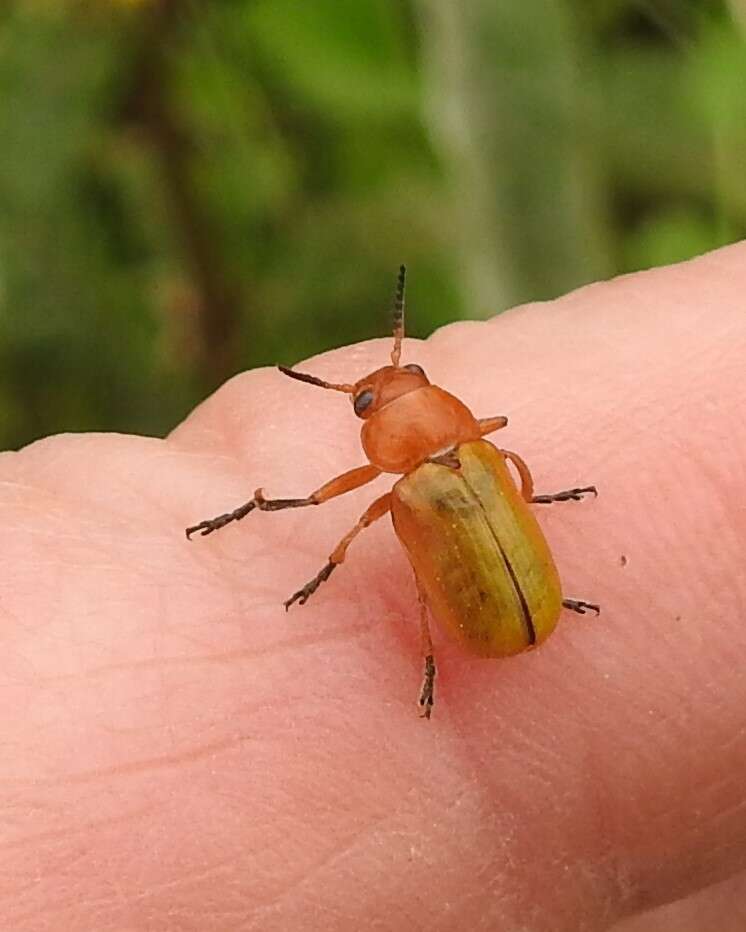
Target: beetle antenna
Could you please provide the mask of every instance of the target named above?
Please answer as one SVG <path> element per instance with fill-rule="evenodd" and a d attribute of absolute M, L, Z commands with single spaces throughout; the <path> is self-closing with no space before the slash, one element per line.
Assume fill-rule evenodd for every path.
<path fill-rule="evenodd" d="M 354 386 L 346 383 L 330 383 L 311 375 L 298 372 L 290 368 L 278 364 L 278 369 L 285 375 L 297 380 L 303 382 L 327 389 L 343 392 L 349 394 L 354 394 Z"/>
<path fill-rule="evenodd" d="M 404 307 L 405 287 L 406 267 L 402 264 L 399 270 L 395 295 L 393 326 L 394 346 L 391 355 L 391 359 L 393 367 L 398 367 L 401 353 L 401 348 L 404 331 Z"/>

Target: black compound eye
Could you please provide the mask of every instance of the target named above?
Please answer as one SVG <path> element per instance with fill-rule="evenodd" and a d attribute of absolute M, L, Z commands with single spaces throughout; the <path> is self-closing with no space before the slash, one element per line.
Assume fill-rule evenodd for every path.
<path fill-rule="evenodd" d="M 372 391 L 368 390 L 363 390 L 354 400 L 354 410 L 356 415 L 361 416 L 372 403 L 374 396 Z"/>
<path fill-rule="evenodd" d="M 416 364 L 409 364 L 402 367 L 406 370 L 415 374 L 425 376 L 424 369 L 420 366 Z"/>

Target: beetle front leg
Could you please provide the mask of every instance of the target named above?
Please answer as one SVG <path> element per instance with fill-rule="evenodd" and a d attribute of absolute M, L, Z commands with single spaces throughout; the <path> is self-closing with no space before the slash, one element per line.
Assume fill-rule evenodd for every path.
<path fill-rule="evenodd" d="M 372 465 L 367 465 L 350 470 L 329 481 L 305 498 L 287 499 L 265 499 L 261 489 L 257 490 L 253 498 L 235 510 L 204 521 L 185 530 L 188 540 L 194 532 L 200 531 L 202 536 L 208 535 L 234 521 L 240 520 L 255 509 L 263 511 L 276 511 L 285 509 L 317 505 L 357 488 L 375 479 L 382 471 Z"/>
<path fill-rule="evenodd" d="M 508 418 L 504 416 L 494 416 L 496 417 L 479 419 L 478 421 L 480 432 L 480 436 L 484 436 L 507 426 L 508 422 Z"/>
<path fill-rule="evenodd" d="M 430 720 L 434 703 L 434 682 L 436 674 L 432 642 L 429 627 L 427 606 L 424 593 L 416 576 L 418 595 L 420 609 L 420 626 L 422 654 L 425 662 L 425 672 L 419 701 L 422 711 L 420 716 Z"/>
<path fill-rule="evenodd" d="M 391 506 L 391 493 L 389 492 L 374 501 L 351 530 L 339 543 L 331 555 L 328 562 L 316 576 L 284 602 L 286 612 L 297 600 L 302 606 L 321 584 L 327 580 L 337 566 L 344 561 L 348 547 L 358 533 L 389 511 Z"/>

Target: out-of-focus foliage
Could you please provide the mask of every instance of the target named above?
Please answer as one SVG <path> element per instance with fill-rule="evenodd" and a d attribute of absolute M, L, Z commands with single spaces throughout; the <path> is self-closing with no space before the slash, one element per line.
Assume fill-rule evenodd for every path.
<path fill-rule="evenodd" d="M 394 3 L 383 0 L 87 0 L 7 0 L 0 8 L 0 447 L 15 446 L 49 431 L 72 429 L 166 430 L 203 394 L 240 368 L 301 359 L 325 348 L 386 333 L 396 266 L 410 264 L 408 330 L 419 336 L 458 316 L 489 316 L 518 301 L 550 297 L 591 279 L 686 257 L 743 235 L 746 227 L 746 62 L 744 5 L 695 0 L 608 0 L 591 4 L 556 0 L 411 0 Z"/>

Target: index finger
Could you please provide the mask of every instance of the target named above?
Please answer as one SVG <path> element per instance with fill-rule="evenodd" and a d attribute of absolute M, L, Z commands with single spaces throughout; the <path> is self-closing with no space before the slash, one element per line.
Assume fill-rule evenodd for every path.
<path fill-rule="evenodd" d="M 487 324 L 452 325 L 423 344 L 405 343 L 405 359 L 423 364 L 430 377 L 465 400 L 478 416 L 509 414 L 509 444 L 529 460 L 541 491 L 594 482 L 601 494 L 593 506 L 557 506 L 539 515 L 558 560 L 566 592 L 591 597 L 604 605 L 602 626 L 568 618 L 541 652 L 503 662 L 474 661 L 442 641 L 435 644 L 441 673 L 434 731 L 407 737 L 427 757 L 426 777 L 412 780 L 421 822 L 447 821 L 455 837 L 472 839 L 466 851 L 443 840 L 427 843 L 428 877 L 410 869 L 436 917 L 443 899 L 442 876 L 459 878 L 448 892 L 448 902 L 467 896 L 505 918 L 505 901 L 516 901 L 514 922 L 529 909 L 538 928 L 557 929 L 564 914 L 569 928 L 589 909 L 619 914 L 679 896 L 736 870 L 746 862 L 742 806 L 744 761 L 743 610 L 746 588 L 741 558 L 745 534 L 743 499 L 746 316 L 743 312 L 744 250 L 739 245 L 683 265 L 585 288 L 549 306 L 522 307 Z M 382 532 L 356 552 L 364 569 L 349 570 L 311 610 L 311 624 L 343 598 L 348 617 L 355 618 L 355 598 L 383 619 L 400 616 L 411 626 L 403 645 L 393 645 L 387 630 L 358 674 L 383 684 L 385 667 L 402 665 L 392 648 L 408 650 L 410 690 L 416 685 L 415 597 L 402 560 L 392 567 L 392 549 Z M 354 422 L 298 390 L 287 405 L 293 419 L 269 408 L 268 456 L 298 464 L 298 449 L 312 451 L 300 471 L 355 462 Z M 351 379 L 382 358 L 385 343 L 324 355 L 312 369 L 324 378 Z M 377 749 L 380 703 L 406 702 L 406 688 L 386 697 L 366 687 L 349 698 Z M 236 408 L 218 395 L 181 428 L 174 439 L 187 445 L 208 423 L 231 423 Z M 342 518 L 318 525 L 316 513 L 294 526 L 305 547 L 323 556 L 324 543 L 346 527 Z M 472 880 L 483 875 L 485 851 L 494 871 L 488 891 L 479 897 Z M 248 437 L 262 429 L 262 410 L 250 401 Z M 463 797 L 465 779 L 473 790 L 457 818 L 447 799 Z M 238 431 L 221 427 L 240 445 Z"/>

